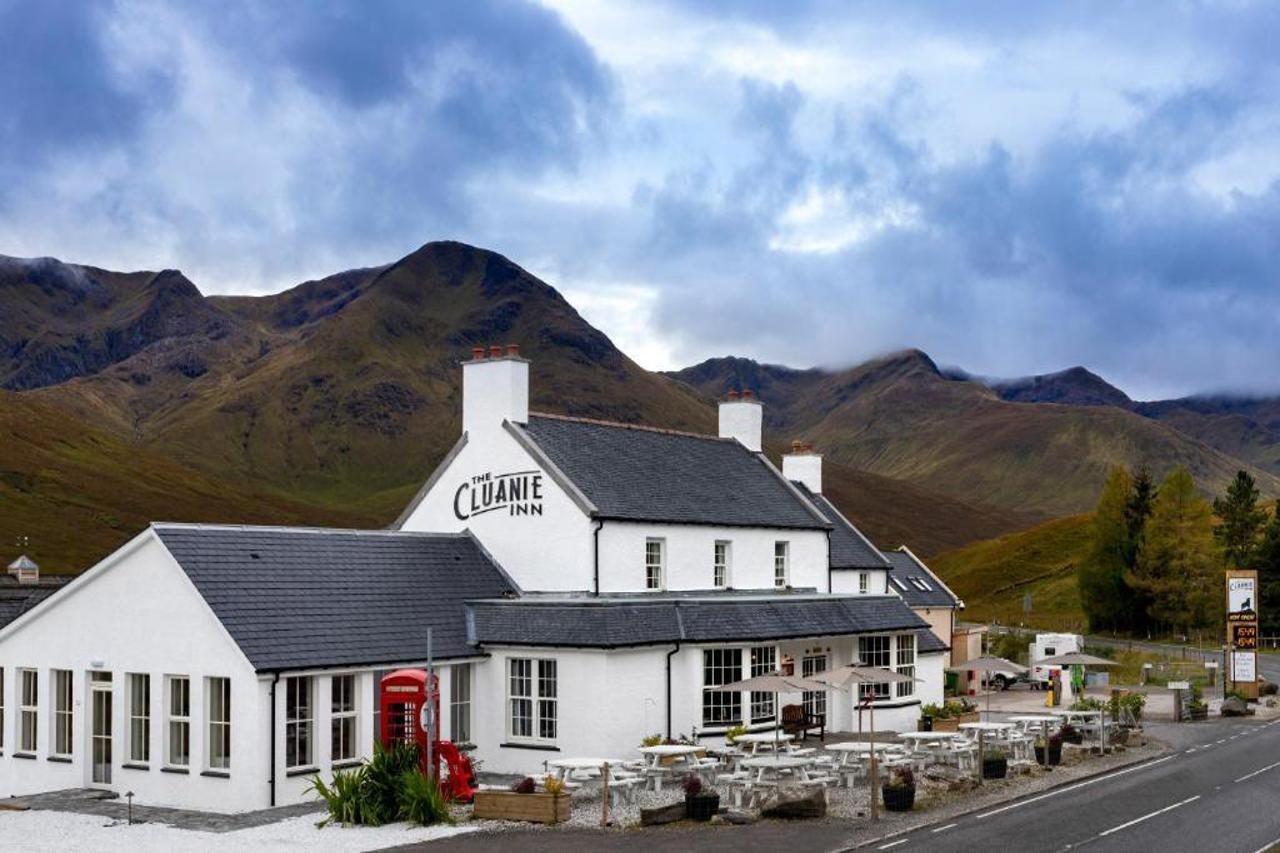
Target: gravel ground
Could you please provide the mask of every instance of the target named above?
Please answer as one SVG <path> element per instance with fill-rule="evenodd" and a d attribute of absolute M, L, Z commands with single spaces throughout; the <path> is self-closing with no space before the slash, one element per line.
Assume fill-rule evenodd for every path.
<path fill-rule="evenodd" d="M 432 841 L 480 829 L 478 824 L 452 826 L 420 827 L 398 824 L 381 827 L 335 827 L 317 828 L 315 816 L 298 817 L 263 826 L 229 832 L 214 833 L 182 829 L 160 824 L 126 824 L 91 815 L 54 811 L 33 810 L 22 812 L 0 811 L 0 850 L 43 851 L 90 850 L 100 853 L 229 853 L 233 851 L 298 851 L 321 850 L 346 853 L 384 849 L 392 846 Z"/>
<path fill-rule="evenodd" d="M 1111 769 L 1159 755 L 1165 747 L 1152 741 L 1143 746 L 1131 747 L 1105 756 L 1087 755 L 1084 750 L 1064 748 L 1062 765 L 1050 770 L 1039 767 L 1011 768 L 1011 775 L 1003 780 L 988 780 L 980 789 L 967 781 L 954 788 L 947 780 L 917 779 L 916 809 L 909 813 L 881 813 L 881 825 L 886 833 L 1009 800 Z M 568 829 L 597 828 L 601 826 L 602 806 L 599 789 L 585 788 L 574 793 L 571 817 L 567 823 L 554 827 L 502 821 L 482 821 L 469 823 L 486 831 L 530 830 L 561 831 Z M 627 829 L 639 824 L 639 809 L 668 805 L 680 801 L 684 795 L 677 785 L 666 785 L 661 792 L 642 791 L 637 794 L 635 803 L 610 810 L 614 829 Z M 850 821 L 867 818 L 870 792 L 864 783 L 852 789 L 838 788 L 829 791 L 828 821 Z M 722 806 L 729 806 L 732 801 L 726 788 L 718 788 Z M 459 821 L 466 821 L 469 808 L 456 811 Z"/>

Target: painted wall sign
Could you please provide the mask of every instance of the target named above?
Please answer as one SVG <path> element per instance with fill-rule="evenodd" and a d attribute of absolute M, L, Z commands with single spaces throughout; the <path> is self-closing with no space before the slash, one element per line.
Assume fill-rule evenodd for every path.
<path fill-rule="evenodd" d="M 1257 620 L 1256 577 L 1235 576 L 1228 578 L 1228 620 L 1250 622 Z"/>
<path fill-rule="evenodd" d="M 460 521 L 488 513 L 498 511 L 510 516 L 541 516 L 543 512 L 542 498 L 543 474 L 538 471 L 520 471 L 496 474 L 490 472 L 473 476 L 459 486 L 455 494 L 453 505 L 455 515 Z"/>

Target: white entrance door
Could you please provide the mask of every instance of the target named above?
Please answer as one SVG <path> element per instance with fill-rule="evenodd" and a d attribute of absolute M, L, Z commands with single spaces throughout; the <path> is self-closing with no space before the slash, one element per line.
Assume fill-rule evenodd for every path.
<path fill-rule="evenodd" d="M 113 725 L 112 682 L 110 673 L 92 673 L 90 687 L 90 713 L 91 717 L 90 736 L 91 781 L 93 785 L 106 787 L 111 785 L 113 752 L 112 729 Z"/>

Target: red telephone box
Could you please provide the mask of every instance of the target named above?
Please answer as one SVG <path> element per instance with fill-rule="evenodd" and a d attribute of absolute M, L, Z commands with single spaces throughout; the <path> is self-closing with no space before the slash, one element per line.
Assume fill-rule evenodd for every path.
<path fill-rule="evenodd" d="M 423 670 L 405 669 L 389 673 L 381 680 L 379 701 L 381 717 L 380 741 L 385 746 L 402 743 L 412 743 L 418 746 L 422 771 L 441 781 L 442 792 L 460 802 L 470 802 L 474 795 L 476 780 L 470 759 L 461 753 L 453 743 L 439 739 L 439 679 Z M 421 721 L 422 710 L 428 703 L 435 720 L 437 736 L 432 749 L 434 767 L 428 767 L 428 734 Z M 439 766 L 443 759 L 448 773 L 442 780 Z"/>

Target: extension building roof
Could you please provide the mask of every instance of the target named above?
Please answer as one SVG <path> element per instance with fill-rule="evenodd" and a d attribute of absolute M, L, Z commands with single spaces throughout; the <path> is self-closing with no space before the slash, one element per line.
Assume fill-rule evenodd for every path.
<path fill-rule="evenodd" d="M 612 648 L 675 643 L 709 643 L 806 638 L 908 630 L 928 632 L 927 624 L 896 596 L 841 596 L 821 594 L 760 594 L 710 591 L 700 594 L 652 596 L 555 597 L 530 595 L 519 599 L 474 601 L 469 604 L 469 631 L 472 642 L 482 645 L 509 645 L 596 648 Z"/>
<path fill-rule="evenodd" d="M 913 607 L 958 607 L 961 603 L 948 588 L 921 562 L 906 548 L 897 550 L 882 552 L 892 566 L 888 576 L 890 588 L 900 594 L 905 601 Z"/>
<path fill-rule="evenodd" d="M 557 474 L 563 475 L 590 504 L 589 513 L 598 518 L 633 521 L 808 529 L 829 529 L 831 523 L 759 453 L 747 449 L 735 439 L 551 415 L 531 414 L 527 424 L 512 426 L 518 435 L 528 438 L 534 452 L 542 454 Z"/>
<path fill-rule="evenodd" d="M 305 528 L 155 524 L 152 528 L 258 672 L 427 660 L 427 625 L 433 628 L 432 654 L 439 659 L 475 656 L 476 650 L 467 643 L 464 601 L 519 593 L 514 583 L 470 534 L 340 530 Z"/>

